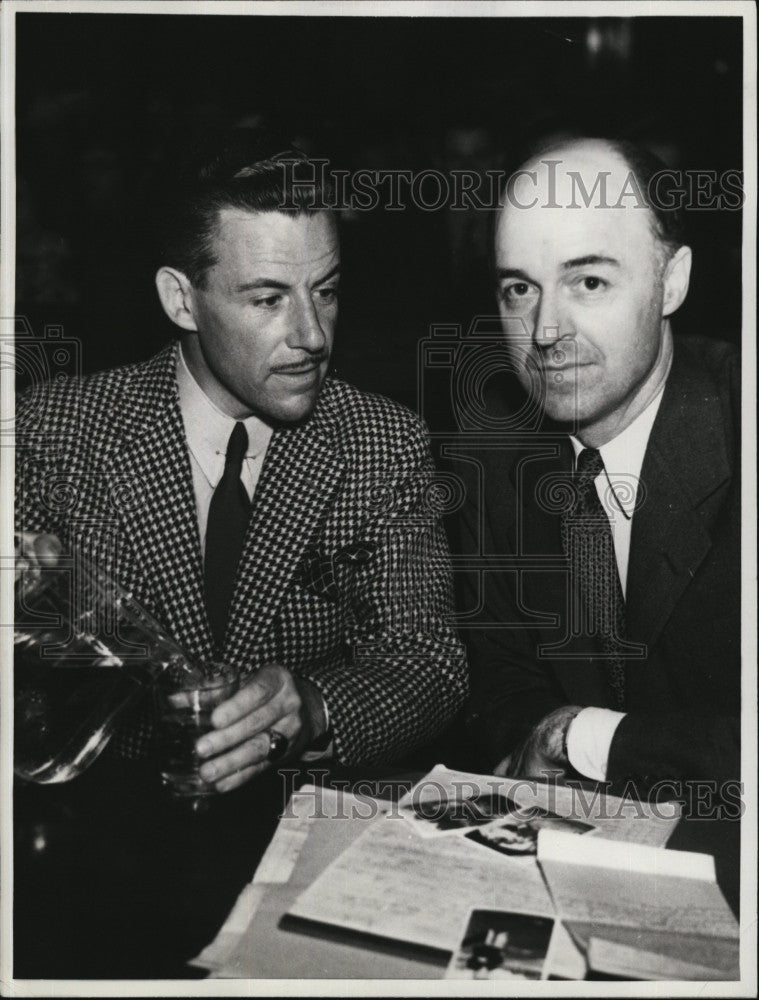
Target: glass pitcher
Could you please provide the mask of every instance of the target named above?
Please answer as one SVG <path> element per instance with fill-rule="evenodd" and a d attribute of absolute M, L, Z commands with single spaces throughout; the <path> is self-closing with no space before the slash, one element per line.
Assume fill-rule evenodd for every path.
<path fill-rule="evenodd" d="M 42 568 L 34 581 L 17 580 L 14 631 L 14 771 L 19 778 L 38 783 L 58 783 L 73 779 L 93 763 L 109 742 L 121 714 L 141 697 L 165 671 L 202 676 L 201 666 L 193 662 L 150 614 L 127 592 L 98 567 L 81 559 L 62 558 L 54 568 Z"/>

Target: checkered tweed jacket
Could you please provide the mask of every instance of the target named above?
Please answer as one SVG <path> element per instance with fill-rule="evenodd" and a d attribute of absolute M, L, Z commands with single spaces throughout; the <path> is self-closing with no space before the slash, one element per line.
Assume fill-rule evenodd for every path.
<path fill-rule="evenodd" d="M 312 416 L 302 424 L 276 430 L 269 445 L 240 562 L 222 659 L 247 676 L 268 662 L 278 662 L 318 687 L 330 712 L 336 758 L 346 765 L 390 763 L 439 733 L 466 698 L 465 656 L 453 629 L 449 558 L 439 516 L 439 493 L 423 426 L 411 412 L 383 397 L 365 394 L 338 380 L 327 379 Z M 209 659 L 215 656 L 204 602 L 202 562 L 190 465 L 175 379 L 176 342 L 147 362 L 31 388 L 19 397 L 17 409 L 17 529 L 57 534 L 66 550 L 91 552 L 171 633 L 188 654 Z M 119 739 L 123 754 L 139 754 L 125 727 Z"/>

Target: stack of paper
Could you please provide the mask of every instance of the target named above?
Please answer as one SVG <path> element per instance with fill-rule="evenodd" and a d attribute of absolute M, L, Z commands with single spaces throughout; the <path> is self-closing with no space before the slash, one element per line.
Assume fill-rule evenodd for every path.
<path fill-rule="evenodd" d="M 337 936 L 313 932 L 313 928 L 298 921 L 289 922 L 286 915 L 298 896 L 389 806 L 384 802 L 320 787 L 305 786 L 292 797 L 271 844 L 251 884 L 244 889 L 232 914 L 215 940 L 194 962 L 208 969 L 213 977 L 244 979 L 438 979 L 444 974 L 447 954 L 408 954 L 396 945 L 385 951 L 346 940 L 344 931 Z"/>
<path fill-rule="evenodd" d="M 399 803 L 351 844 L 297 899 L 289 911 L 294 917 L 457 954 L 475 911 L 510 915 L 510 924 L 492 920 L 480 929 L 495 943 L 524 937 L 537 954 L 540 936 L 551 935 L 557 917 L 587 960 L 660 977 L 671 954 L 673 979 L 689 968 L 693 978 L 731 978 L 737 974 L 737 925 L 717 886 L 711 858 L 663 849 L 680 815 L 674 804 L 668 817 L 639 803 L 606 796 L 577 795 L 574 789 L 458 773 L 437 767 Z M 548 970 L 544 961 L 533 962 L 527 978 L 576 975 L 576 957 L 562 946 Z M 716 963 L 693 963 L 693 936 L 716 938 L 722 942 Z M 647 932 L 646 950 L 660 959 L 632 963 L 628 951 L 636 945 L 635 931 Z M 480 956 L 469 957 L 473 965 L 489 962 L 498 950 L 483 943 Z M 620 941 L 619 927 L 629 929 Z"/>
<path fill-rule="evenodd" d="M 679 818 L 678 808 L 651 810 L 643 804 L 561 787 L 455 772 L 438 766 L 395 804 L 308 786 L 294 795 L 252 883 L 245 888 L 219 935 L 194 962 L 217 976 L 271 978 L 511 978 L 584 978 L 588 968 L 622 978 L 714 980 L 738 977 L 738 927 L 718 888 L 711 858 L 663 849 Z"/>
<path fill-rule="evenodd" d="M 739 978 L 739 927 L 718 886 L 712 857 L 633 844 L 606 844 L 601 852 L 592 841 L 572 842 L 561 832 L 545 830 L 538 835 L 538 859 L 558 912 L 588 956 L 588 965 L 596 971 L 638 979 L 730 980 Z"/>

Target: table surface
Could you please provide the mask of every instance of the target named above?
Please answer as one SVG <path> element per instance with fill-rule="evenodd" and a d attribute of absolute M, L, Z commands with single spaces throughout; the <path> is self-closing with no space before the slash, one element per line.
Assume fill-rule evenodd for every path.
<path fill-rule="evenodd" d="M 14 799 L 14 977 L 18 979 L 169 979 L 205 977 L 205 971 L 186 965 L 215 936 L 244 885 L 249 882 L 272 835 L 287 798 L 299 778 L 273 773 L 242 789 L 214 799 L 206 813 L 196 814 L 168 799 L 152 766 L 107 758 L 107 753 L 86 774 L 68 784 L 53 786 L 16 785 Z M 737 822 L 681 821 L 668 846 L 678 849 L 703 851 L 715 855 L 719 883 L 731 907 L 737 912 L 739 888 Z M 387 779 L 390 772 L 369 777 Z M 408 788 L 412 777 L 399 781 Z"/>

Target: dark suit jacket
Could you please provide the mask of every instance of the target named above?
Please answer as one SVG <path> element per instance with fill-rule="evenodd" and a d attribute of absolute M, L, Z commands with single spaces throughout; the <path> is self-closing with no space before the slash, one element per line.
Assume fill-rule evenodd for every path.
<path fill-rule="evenodd" d="M 275 429 L 266 454 L 238 572 L 222 659 L 249 675 L 266 662 L 277 662 L 308 679 L 321 691 L 330 714 L 337 759 L 348 765 L 389 762 L 436 735 L 464 702 L 467 690 L 465 655 L 453 629 L 449 553 L 430 485 L 433 472 L 426 431 L 415 416 L 398 404 L 331 379 L 326 382 L 312 416 L 303 424 Z M 188 653 L 206 660 L 215 655 L 204 602 L 202 562 L 190 464 L 175 379 L 176 343 L 147 362 L 67 381 L 36 386 L 20 397 L 17 412 L 16 522 L 19 530 L 54 532 L 71 551 L 81 545 L 162 622 Z"/>
<path fill-rule="evenodd" d="M 627 639 L 642 646 L 642 656 L 626 662 L 627 712 L 612 742 L 608 766 L 610 781 L 634 779 L 645 787 L 660 779 L 736 779 L 739 775 L 740 657 L 740 414 L 737 352 L 727 344 L 696 338 L 676 339 L 673 364 L 644 458 L 637 508 L 633 518 L 626 601 Z M 469 642 L 473 692 L 469 722 L 485 750 L 485 764 L 492 767 L 521 741 L 540 718 L 563 704 L 612 707 L 609 689 L 597 661 L 582 655 L 568 637 L 568 568 L 560 540 L 560 478 L 571 468 L 572 450 L 566 435 L 512 432 L 497 439 L 460 441 L 456 469 L 466 483 L 467 499 L 461 520 L 461 547 L 466 561 L 479 562 L 486 572 L 468 572 L 462 590 L 464 636 Z"/>

